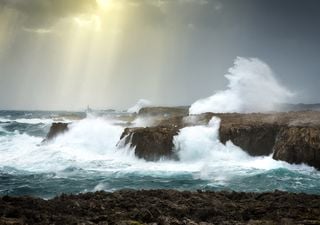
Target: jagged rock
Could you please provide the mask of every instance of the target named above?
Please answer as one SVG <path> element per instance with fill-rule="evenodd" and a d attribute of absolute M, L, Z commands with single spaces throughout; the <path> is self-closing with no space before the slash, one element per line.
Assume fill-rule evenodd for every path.
<path fill-rule="evenodd" d="M 149 161 L 156 161 L 163 157 L 170 158 L 176 158 L 172 150 L 173 148 L 173 137 L 177 134 L 179 129 L 176 127 L 149 127 L 145 128 L 126 128 L 123 133 L 121 137 L 121 141 L 123 145 L 129 144 L 135 148 L 135 154 L 137 157 L 145 159 Z"/>
<path fill-rule="evenodd" d="M 279 133 L 277 139 L 276 143 L 274 147 L 274 152 L 273 159 L 285 161 L 291 163 L 299 164 L 304 163 L 314 167 L 320 170 L 320 127 L 290 127 L 286 128 L 282 128 Z"/>
<path fill-rule="evenodd" d="M 272 154 L 274 145 L 276 141 L 277 134 L 279 130 L 279 126 L 271 124 L 247 125 L 225 126 L 222 124 L 219 131 L 220 135 L 220 139 L 222 143 L 226 143 L 229 139 L 236 145 L 240 147 L 245 151 L 252 156 L 261 156 L 268 155 Z"/>
<path fill-rule="evenodd" d="M 164 157 L 175 157 L 172 144 L 173 136 L 177 134 L 180 129 L 187 126 L 200 125 L 206 125 L 214 115 L 222 120 L 219 132 L 221 142 L 225 143 L 226 141 L 230 140 L 249 154 L 253 156 L 271 155 L 275 149 L 274 159 L 286 161 L 290 163 L 305 163 L 320 169 L 319 153 L 320 137 L 320 112 L 308 111 L 304 112 L 275 113 L 263 114 L 259 113 L 245 114 L 232 113 L 222 114 L 205 113 L 205 114 L 185 116 L 175 116 L 163 119 L 155 127 L 143 128 L 127 128 L 122 135 L 122 142 L 129 143 L 135 148 L 136 155 L 141 158 L 154 161 Z"/>
<path fill-rule="evenodd" d="M 44 142 L 52 140 L 54 138 L 60 134 L 64 133 L 64 132 L 68 131 L 69 127 L 68 129 L 68 123 L 64 123 L 58 122 L 60 123 L 52 123 L 51 128 L 50 126 L 50 130 L 49 132 L 44 140 Z"/>
<path fill-rule="evenodd" d="M 112 192 L 83 193 L 78 195 L 69 195 L 63 194 L 52 199 L 46 200 L 38 198 L 4 196 L 0 198 L 0 224 L 95 224 L 128 224 L 132 225 L 151 224 L 168 225 L 172 224 L 183 225 L 207 225 L 212 224 L 219 225 L 272 224 L 320 224 L 320 195 L 297 194 L 277 191 L 270 193 L 248 193 L 226 192 L 191 192 L 187 191 L 181 192 L 173 190 L 123 190 Z"/>

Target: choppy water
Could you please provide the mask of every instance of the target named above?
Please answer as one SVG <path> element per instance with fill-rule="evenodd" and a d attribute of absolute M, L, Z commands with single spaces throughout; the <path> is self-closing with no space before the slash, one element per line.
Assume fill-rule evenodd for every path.
<path fill-rule="evenodd" d="M 29 195 L 49 198 L 61 193 L 76 193 L 101 190 L 112 191 L 125 188 L 140 189 L 174 188 L 180 190 L 223 190 L 246 191 L 272 191 L 276 189 L 293 192 L 320 193 L 320 173 L 313 168 L 303 165 L 290 165 L 284 162 L 274 161 L 271 156 L 265 157 L 252 157 L 231 143 L 224 145 L 219 142 L 218 137 L 219 119 L 212 120 L 208 126 L 197 126 L 182 129 L 179 135 L 175 137 L 174 142 L 180 161 L 163 160 L 159 162 L 147 162 L 135 157 L 132 149 L 127 148 L 117 149 L 116 145 L 123 130 L 123 126 L 119 125 L 126 122 L 116 120 L 125 116 L 121 113 L 107 112 L 95 117 L 86 118 L 85 113 L 53 112 L 26 112 L 0 111 L 0 195 Z M 53 141 L 45 145 L 40 143 L 46 135 L 53 121 L 73 122 L 70 131 L 58 137 Z"/>

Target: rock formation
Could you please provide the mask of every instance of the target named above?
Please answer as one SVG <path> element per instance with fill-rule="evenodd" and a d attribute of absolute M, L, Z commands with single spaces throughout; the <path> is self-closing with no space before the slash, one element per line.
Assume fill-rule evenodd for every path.
<path fill-rule="evenodd" d="M 46 137 L 43 141 L 44 142 L 45 142 L 49 141 L 53 139 L 60 134 L 64 133 L 64 132 L 68 131 L 69 127 L 68 129 L 68 123 L 52 123 L 51 127 L 50 128 L 49 132 Z"/>
<path fill-rule="evenodd" d="M 199 125 L 206 125 L 214 115 L 222 120 L 219 132 L 221 142 L 225 143 L 230 140 L 249 154 L 253 156 L 265 156 L 274 153 L 274 159 L 281 160 L 291 163 L 304 163 L 319 169 L 320 167 L 320 112 L 306 111 L 304 112 L 277 113 L 261 114 L 263 113 L 242 114 L 233 113 L 221 114 L 206 113 L 199 115 L 181 116 L 174 114 L 162 120 L 155 127 L 141 128 L 130 128 L 125 130 L 121 138 L 123 142 L 130 143 L 135 148 L 135 152 L 138 157 L 153 161 L 163 157 L 174 157 L 172 140 L 181 128 L 188 126 Z"/>
<path fill-rule="evenodd" d="M 276 191 L 271 193 L 202 192 L 182 192 L 171 190 L 145 190 L 139 191 L 123 190 L 110 193 L 105 192 L 87 193 L 76 195 L 63 195 L 47 200 L 37 198 L 4 196 L 0 198 L 0 224 L 95 224 L 134 225 L 152 225 L 156 224 L 161 225 L 222 225 L 243 225 L 247 224 L 256 225 L 281 224 L 285 225 L 304 224 L 320 224 L 320 195 L 299 194 Z"/>
<path fill-rule="evenodd" d="M 299 164 L 304 163 L 315 167 L 320 170 L 320 127 L 301 127 L 293 126 L 295 127 L 282 128 L 277 136 L 277 140 L 274 147 L 273 159 L 285 161 L 290 163 Z"/>
<path fill-rule="evenodd" d="M 123 140 L 122 145 L 130 144 L 135 150 L 135 155 L 140 158 L 150 161 L 156 161 L 163 157 L 170 158 L 176 158 L 173 151 L 172 152 L 173 146 L 173 138 L 178 132 L 178 128 L 172 127 L 152 127 L 148 128 L 126 128 L 123 133 L 121 137 Z"/>
<path fill-rule="evenodd" d="M 258 113 L 246 114 L 230 113 L 222 114 L 206 113 L 198 115 L 188 115 L 185 107 L 174 108 L 158 107 L 153 108 L 144 108 L 140 110 L 139 116 L 151 116 L 156 117 L 154 126 L 148 127 L 126 128 L 121 137 L 118 146 L 129 145 L 135 150 L 135 155 L 140 158 L 150 161 L 156 161 L 162 158 L 178 159 L 173 149 L 173 137 L 178 134 L 180 129 L 187 126 L 202 125 L 207 125 L 213 116 L 221 118 L 219 133 L 221 142 L 225 143 L 230 140 L 249 154 L 253 156 L 265 156 L 274 153 L 272 158 L 292 163 L 299 164 L 304 163 L 320 170 L 320 112 L 312 111 L 281 113 L 270 113 L 266 114 Z M 68 127 L 68 123 L 53 123 L 47 136 L 44 141 L 50 141 L 58 135 L 67 131 Z"/>

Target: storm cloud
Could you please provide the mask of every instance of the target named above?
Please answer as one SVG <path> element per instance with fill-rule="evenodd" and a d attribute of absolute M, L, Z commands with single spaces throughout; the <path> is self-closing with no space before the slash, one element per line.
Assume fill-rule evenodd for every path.
<path fill-rule="evenodd" d="M 215 91 L 223 89 L 227 83 L 224 76 L 237 56 L 258 58 L 266 62 L 277 75 L 278 79 L 290 89 L 296 92 L 295 102 L 320 102 L 318 91 L 320 84 L 319 74 L 320 50 L 320 3 L 316 0 L 299 1 L 295 0 L 148 0 L 0 0 L 0 109 L 82 109 L 88 104 L 95 108 L 127 108 L 141 98 L 148 99 L 155 104 L 168 105 L 188 105 L 200 98 L 212 95 Z"/>

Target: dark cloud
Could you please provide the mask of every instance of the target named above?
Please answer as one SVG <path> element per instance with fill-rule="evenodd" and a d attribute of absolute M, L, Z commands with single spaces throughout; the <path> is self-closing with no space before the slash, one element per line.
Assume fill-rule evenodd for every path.
<path fill-rule="evenodd" d="M 237 56 L 256 57 L 266 62 L 276 73 L 278 78 L 290 89 L 298 93 L 295 102 L 320 102 L 318 91 L 320 84 L 319 73 L 320 51 L 320 0 L 158 0 L 112 0 L 125 3 L 127 8 L 123 13 L 109 19 L 107 13 L 101 22 L 102 33 L 90 35 L 94 29 L 81 30 L 78 35 L 76 25 L 73 20 L 67 20 L 50 30 L 51 27 L 63 18 L 71 18 L 83 14 L 94 15 L 98 12 L 96 0 L 0 0 L 0 11 L 9 8 L 17 10 L 19 25 L 9 23 L 7 43 L 0 51 L 0 96 L 9 96 L 0 100 L 0 107 L 23 108 L 62 108 L 69 106 L 73 108 L 88 104 L 101 107 L 113 106 L 125 108 L 140 98 L 148 98 L 156 104 L 189 104 L 196 100 L 210 95 L 215 91 L 223 89 L 227 83 L 223 76 Z M 60 91 L 64 79 L 69 76 L 75 80 L 65 87 L 66 92 Z M 80 94 L 84 96 L 84 100 L 75 101 Z M 90 77 L 85 83 L 79 77 Z M 113 68 L 107 67 L 110 60 Z M 112 29 L 121 35 L 114 35 Z M 33 92 L 29 95 L 23 94 Z"/>
<path fill-rule="evenodd" d="M 94 10 L 97 6 L 96 1 L 94 0 L 2 0 L 0 2 L 0 6 L 12 8 L 18 10 L 23 18 L 23 24 L 28 28 L 46 28 L 52 25 L 60 19 L 64 17 L 72 16 L 76 14 L 87 13 Z"/>

